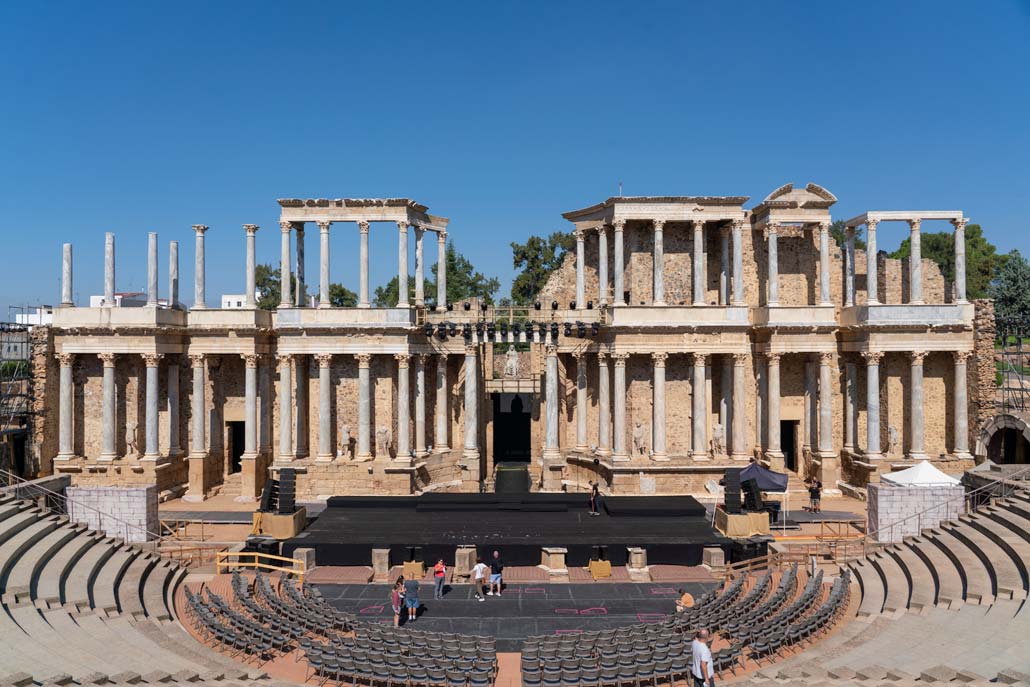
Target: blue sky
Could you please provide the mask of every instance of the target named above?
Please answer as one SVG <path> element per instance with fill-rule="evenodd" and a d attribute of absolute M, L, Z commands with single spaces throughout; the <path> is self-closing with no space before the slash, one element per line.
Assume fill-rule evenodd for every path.
<path fill-rule="evenodd" d="M 676 194 L 750 195 L 752 205 L 785 181 L 821 183 L 840 198 L 833 215 L 842 219 L 869 209 L 963 209 L 1002 250 L 1030 250 L 1030 2 L 993 0 L 986 2 L 479 3 L 207 2 L 5 2 L 0 7 L 0 226 L 8 257 L 0 277 L 0 320 L 9 305 L 59 301 L 60 244 L 74 242 L 77 297 L 102 292 L 103 231 L 117 232 L 118 290 L 143 287 L 147 231 L 160 232 L 162 296 L 168 240 L 179 239 L 184 298 L 192 292 L 192 223 L 208 224 L 208 298 L 243 290 L 244 223 L 259 223 L 258 259 L 278 262 L 278 197 L 410 196 L 451 219 L 451 238 L 481 271 L 501 277 L 505 293 L 513 275 L 509 241 L 564 228 L 560 214 L 615 195 L 620 180 L 627 195 Z M 357 233 L 348 229 L 333 233 L 333 279 L 357 289 Z M 372 231 L 373 287 L 396 273 L 396 231 Z M 308 282 L 317 282 L 317 229 L 308 232 Z M 892 250 L 902 238 L 902 227 L 881 229 L 880 247 Z"/>

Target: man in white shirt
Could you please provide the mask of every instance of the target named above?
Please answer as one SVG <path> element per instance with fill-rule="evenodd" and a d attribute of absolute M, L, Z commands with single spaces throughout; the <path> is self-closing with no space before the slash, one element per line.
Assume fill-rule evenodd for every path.
<path fill-rule="evenodd" d="M 489 569 L 487 565 L 483 563 L 482 558 L 477 558 L 476 564 L 472 570 L 472 581 L 474 593 L 477 600 L 483 602 L 485 599 L 482 594 L 482 590 L 485 583 L 487 572 Z"/>
<path fill-rule="evenodd" d="M 692 675 L 694 679 L 694 687 L 714 687 L 714 669 L 711 651 L 708 645 L 710 637 L 708 629 L 700 629 L 691 644 L 692 658 Z"/>

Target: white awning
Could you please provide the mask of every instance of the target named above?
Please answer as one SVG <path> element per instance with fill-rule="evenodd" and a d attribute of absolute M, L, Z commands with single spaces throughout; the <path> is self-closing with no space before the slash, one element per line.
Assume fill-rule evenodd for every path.
<path fill-rule="evenodd" d="M 946 474 L 925 460 L 905 470 L 888 473 L 881 475 L 881 481 L 898 486 L 952 486 L 960 484 L 960 480 Z"/>

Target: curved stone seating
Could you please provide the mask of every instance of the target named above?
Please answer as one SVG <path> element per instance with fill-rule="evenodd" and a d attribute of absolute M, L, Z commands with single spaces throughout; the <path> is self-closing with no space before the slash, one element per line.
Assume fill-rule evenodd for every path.
<path fill-rule="evenodd" d="M 905 545 L 911 548 L 924 562 L 932 572 L 937 584 L 937 606 L 956 609 L 964 603 L 965 595 L 965 587 L 963 579 L 954 561 L 945 554 L 941 549 L 923 536 L 906 538 Z"/>
<path fill-rule="evenodd" d="M 993 584 L 990 573 L 978 555 L 952 533 L 942 527 L 926 531 L 927 538 L 936 545 L 955 563 L 964 581 L 964 600 L 968 603 L 988 604 L 994 599 Z"/>
<path fill-rule="evenodd" d="M 886 553 L 894 557 L 898 564 L 904 571 L 909 583 L 908 609 L 913 612 L 921 612 L 926 609 L 934 606 L 937 602 L 937 585 L 933 572 L 926 563 L 913 549 L 906 545 L 895 545 L 887 548 Z"/>
<path fill-rule="evenodd" d="M 946 524 L 943 529 L 962 542 L 980 559 L 992 580 L 994 595 L 998 598 L 1025 598 L 1021 572 L 1013 558 L 1009 548 L 980 531 L 978 527 L 966 520 L 955 524 Z"/>
<path fill-rule="evenodd" d="M 911 581 L 895 558 L 884 552 L 878 552 L 869 558 L 872 563 L 878 570 L 885 587 L 883 607 L 883 613 L 903 613 L 908 609 L 911 592 Z"/>
<path fill-rule="evenodd" d="M 1011 564 L 1015 568 L 1017 590 L 1021 590 L 1014 598 L 1025 598 L 1030 590 L 1030 571 L 1027 566 L 1030 562 L 1030 542 L 1026 538 L 1002 523 L 997 521 L 986 515 L 972 514 L 961 519 L 969 523 L 985 536 L 989 538 L 1005 551 Z M 1030 532 L 1024 530 L 1024 536 L 1030 536 Z"/>
<path fill-rule="evenodd" d="M 865 559 L 858 561 L 850 566 L 861 590 L 861 603 L 858 612 L 859 616 L 871 616 L 881 614 L 886 595 L 885 583 L 879 571 L 869 560 Z"/>

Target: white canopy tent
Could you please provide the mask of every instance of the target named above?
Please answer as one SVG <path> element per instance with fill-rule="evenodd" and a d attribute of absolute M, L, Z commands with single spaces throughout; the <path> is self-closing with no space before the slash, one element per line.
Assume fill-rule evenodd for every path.
<path fill-rule="evenodd" d="M 916 487 L 954 486 L 960 484 L 960 480 L 946 474 L 925 460 L 924 460 L 911 467 L 900 471 L 888 473 L 881 475 L 881 482 L 897 486 Z"/>

